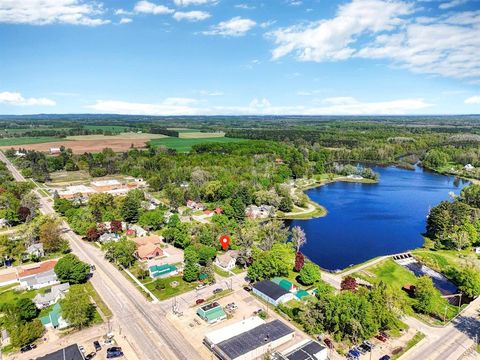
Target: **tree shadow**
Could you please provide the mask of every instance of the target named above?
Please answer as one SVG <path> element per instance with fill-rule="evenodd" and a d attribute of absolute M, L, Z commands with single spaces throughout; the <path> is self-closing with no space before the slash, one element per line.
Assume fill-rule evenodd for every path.
<path fill-rule="evenodd" d="M 465 334 L 470 338 L 475 340 L 475 338 L 477 335 L 480 339 L 480 321 L 476 318 L 472 316 L 465 316 L 461 315 L 452 321 L 453 326 L 460 331 Z"/>

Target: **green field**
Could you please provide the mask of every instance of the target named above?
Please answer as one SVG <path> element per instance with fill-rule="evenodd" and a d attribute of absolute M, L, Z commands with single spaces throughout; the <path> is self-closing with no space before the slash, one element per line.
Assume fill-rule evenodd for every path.
<path fill-rule="evenodd" d="M 128 127 L 124 126 L 118 126 L 112 125 L 114 126 L 102 125 L 84 125 L 83 128 L 89 130 L 98 130 L 109 131 L 114 133 L 118 133 L 127 132 L 130 130 Z"/>
<path fill-rule="evenodd" d="M 159 300 L 163 300 L 168 299 L 172 297 L 177 296 L 189 291 L 194 290 L 198 283 L 199 282 L 195 282 L 189 283 L 184 281 L 182 276 L 173 276 L 171 277 L 154 280 L 152 282 L 151 278 L 148 283 L 143 283 Z M 164 289 L 156 289 L 156 283 L 163 283 L 165 287 Z M 178 286 L 172 287 L 171 282 L 178 281 Z"/>
<path fill-rule="evenodd" d="M 20 145 L 35 144 L 53 142 L 57 141 L 64 140 L 56 137 L 24 137 L 22 138 L 8 138 L 0 139 L 0 146 L 15 146 Z"/>
<path fill-rule="evenodd" d="M 205 143 L 217 143 L 240 142 L 244 142 L 249 140 L 234 138 L 225 138 L 225 137 L 189 139 L 181 138 L 168 137 L 166 138 L 158 139 L 154 139 L 149 142 L 150 145 L 155 146 L 164 146 L 170 149 L 174 149 L 180 152 L 186 152 L 190 151 L 193 145 Z"/>
<path fill-rule="evenodd" d="M 176 131 L 179 133 L 186 133 L 199 132 L 199 130 L 198 129 L 182 128 L 167 128 L 167 130 L 171 130 Z"/>

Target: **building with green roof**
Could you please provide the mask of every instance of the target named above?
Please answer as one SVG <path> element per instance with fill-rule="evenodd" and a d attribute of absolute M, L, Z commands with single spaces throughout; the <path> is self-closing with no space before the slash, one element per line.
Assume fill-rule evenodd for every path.
<path fill-rule="evenodd" d="M 42 324 L 46 327 L 49 328 L 47 327 L 58 329 L 62 329 L 69 326 L 69 324 L 61 315 L 61 307 L 59 303 L 58 303 L 53 306 L 53 307 L 51 311 L 45 316 L 40 319 Z"/>
<path fill-rule="evenodd" d="M 155 279 L 156 278 L 161 278 L 178 274 L 178 270 L 176 266 L 169 264 L 165 264 L 161 265 L 154 265 L 150 267 L 149 268 L 150 277 Z"/>
<path fill-rule="evenodd" d="M 213 302 L 213 303 L 208 304 L 201 307 L 197 309 L 197 315 L 203 319 L 205 321 L 210 324 L 223 320 L 227 318 L 227 316 L 223 309 L 217 302 Z"/>
<path fill-rule="evenodd" d="M 283 288 L 285 290 L 290 292 L 291 291 L 294 289 L 295 289 L 295 285 L 291 282 L 288 280 L 284 278 L 273 278 L 271 281 L 276 284 Z"/>
<path fill-rule="evenodd" d="M 301 300 L 303 298 L 307 296 L 311 296 L 310 295 L 306 290 L 300 289 L 302 290 L 297 291 L 295 295 L 297 298 Z"/>

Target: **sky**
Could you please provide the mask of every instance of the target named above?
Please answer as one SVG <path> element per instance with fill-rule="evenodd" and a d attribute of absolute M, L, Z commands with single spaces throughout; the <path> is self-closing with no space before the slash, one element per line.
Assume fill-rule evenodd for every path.
<path fill-rule="evenodd" d="M 141 1 L 112 0 L 0 0 L 0 114 L 73 113 L 102 113 L 167 115 L 337 115 L 480 114 L 480 0 L 259 0 L 163 0 Z"/>

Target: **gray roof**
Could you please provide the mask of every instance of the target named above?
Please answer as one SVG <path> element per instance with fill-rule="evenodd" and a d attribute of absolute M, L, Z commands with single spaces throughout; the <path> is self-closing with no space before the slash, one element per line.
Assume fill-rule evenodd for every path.
<path fill-rule="evenodd" d="M 284 295 L 289 293 L 289 292 L 270 280 L 264 280 L 256 283 L 252 286 L 253 288 L 267 296 L 272 299 L 276 301 L 277 300 Z"/>
<path fill-rule="evenodd" d="M 291 360 L 315 360 L 318 358 L 315 355 L 326 348 L 319 343 L 315 341 L 311 341 L 285 355 L 286 359 Z"/>
<path fill-rule="evenodd" d="M 38 360 L 84 360 L 84 357 L 80 351 L 77 344 L 73 344 L 54 352 L 41 357 L 35 358 Z"/>
<path fill-rule="evenodd" d="M 29 287 L 32 286 L 49 282 L 56 281 L 57 279 L 54 269 L 50 270 L 42 273 L 29 276 L 20 279 L 25 282 L 26 282 Z"/>
<path fill-rule="evenodd" d="M 37 243 L 30 245 L 26 250 L 26 252 L 30 254 L 38 251 L 43 252 L 43 244 L 41 243 Z"/>
<path fill-rule="evenodd" d="M 68 290 L 70 286 L 69 283 L 62 283 L 64 284 L 54 285 L 50 290 L 50 292 L 46 292 L 45 294 L 37 294 L 33 299 L 33 303 L 41 305 L 48 304 L 56 299 L 60 294 L 64 293 Z"/>
<path fill-rule="evenodd" d="M 260 325 L 248 331 L 221 342 L 217 346 L 218 348 L 231 359 L 234 359 L 250 352 L 260 347 L 277 340 L 294 332 L 295 331 L 279 320 L 277 319 L 274 321 Z"/>

